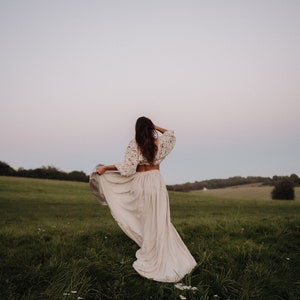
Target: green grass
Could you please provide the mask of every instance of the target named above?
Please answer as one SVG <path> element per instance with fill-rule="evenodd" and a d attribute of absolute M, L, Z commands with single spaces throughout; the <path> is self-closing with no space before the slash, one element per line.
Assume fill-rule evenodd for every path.
<path fill-rule="evenodd" d="M 71 182 L 5 177 L 0 177 L 0 299 L 180 299 L 179 294 L 189 299 L 300 299 L 300 212 L 299 189 L 296 189 L 296 201 L 276 201 L 270 199 L 271 187 L 239 187 L 186 193 L 170 192 L 171 214 L 173 223 L 197 261 L 198 265 L 195 270 L 182 281 L 186 285 L 197 287 L 197 291 L 177 289 L 174 284 L 160 283 L 141 278 L 131 267 L 137 247 L 133 241 L 126 237 L 113 220 L 107 207 L 100 206 L 90 192 L 88 184 Z"/>

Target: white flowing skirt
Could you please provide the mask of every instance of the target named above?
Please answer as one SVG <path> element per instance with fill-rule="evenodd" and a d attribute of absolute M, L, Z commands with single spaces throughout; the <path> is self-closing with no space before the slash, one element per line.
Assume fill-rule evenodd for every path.
<path fill-rule="evenodd" d="M 122 176 L 117 172 L 107 172 L 100 176 L 94 172 L 90 177 L 90 186 L 94 194 L 102 205 L 108 205 L 112 215 L 122 230 L 133 240 L 137 243 L 140 248 L 136 253 L 136 259 L 133 264 L 133 268 L 142 276 L 151 279 L 162 282 L 178 282 L 196 266 L 196 262 L 189 251 L 171 222 L 170 217 L 169 197 L 164 180 L 159 170 L 154 170 L 145 172 L 138 172 L 133 175 L 128 177 Z"/>

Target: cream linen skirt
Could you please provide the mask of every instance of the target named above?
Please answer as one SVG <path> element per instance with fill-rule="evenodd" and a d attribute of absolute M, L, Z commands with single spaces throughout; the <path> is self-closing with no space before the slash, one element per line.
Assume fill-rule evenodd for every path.
<path fill-rule="evenodd" d="M 154 170 L 145 172 L 138 172 L 131 176 L 122 176 L 117 172 L 107 172 L 100 176 L 94 172 L 90 177 L 90 186 L 93 193 L 102 205 L 108 205 L 112 215 L 125 234 L 137 243 L 140 248 L 136 253 L 136 259 L 133 264 L 133 268 L 142 276 L 156 281 L 165 282 L 178 282 L 196 266 L 196 262 L 192 256 L 172 224 L 170 218 L 170 214 L 169 197 L 164 180 L 159 170 Z"/>

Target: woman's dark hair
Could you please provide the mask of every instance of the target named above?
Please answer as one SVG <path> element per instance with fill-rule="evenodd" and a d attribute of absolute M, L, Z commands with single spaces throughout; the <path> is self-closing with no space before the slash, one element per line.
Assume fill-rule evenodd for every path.
<path fill-rule="evenodd" d="M 141 117 L 137 119 L 135 127 L 135 132 L 136 130 L 135 137 L 136 141 L 142 153 L 142 154 L 147 160 L 150 164 L 153 164 L 157 150 L 157 146 L 155 143 L 156 132 L 154 126 L 154 125 L 150 119 L 145 117 Z"/>

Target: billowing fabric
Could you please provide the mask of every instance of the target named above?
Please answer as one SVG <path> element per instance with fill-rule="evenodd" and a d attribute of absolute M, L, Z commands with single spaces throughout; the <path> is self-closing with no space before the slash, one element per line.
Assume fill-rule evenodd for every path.
<path fill-rule="evenodd" d="M 137 165 L 146 162 L 137 147 L 135 141 L 131 141 L 127 149 L 123 162 L 117 164 L 118 172 L 107 172 L 100 176 L 93 172 L 90 177 L 90 186 L 92 191 L 102 205 L 108 205 L 112 215 L 122 230 L 133 240 L 137 243 L 140 248 L 136 253 L 136 259 L 133 264 L 133 268 L 142 276 L 151 279 L 162 282 L 177 282 L 192 270 L 197 264 L 180 237 L 170 220 L 170 214 L 169 197 L 164 180 L 159 170 L 155 170 L 144 172 L 135 172 Z M 175 143 L 175 137 L 173 131 L 168 131 L 159 137 L 158 144 L 158 151 L 156 155 L 156 164 L 160 163 L 170 152 L 173 148 Z"/>

